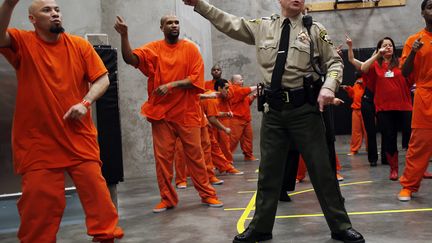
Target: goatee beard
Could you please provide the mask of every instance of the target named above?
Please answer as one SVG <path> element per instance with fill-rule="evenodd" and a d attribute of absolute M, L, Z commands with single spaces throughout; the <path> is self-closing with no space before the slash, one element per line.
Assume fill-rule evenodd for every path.
<path fill-rule="evenodd" d="M 52 33 L 59 34 L 64 32 L 66 30 L 61 26 L 52 26 L 49 31 Z"/>

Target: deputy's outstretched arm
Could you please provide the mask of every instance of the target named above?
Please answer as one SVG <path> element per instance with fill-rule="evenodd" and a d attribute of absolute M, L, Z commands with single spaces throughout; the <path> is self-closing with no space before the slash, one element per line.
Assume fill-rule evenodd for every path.
<path fill-rule="evenodd" d="M 185 4 L 193 6 L 195 11 L 200 14 L 211 22 L 218 30 L 232 38 L 243 42 L 250 45 L 255 45 L 255 34 L 257 31 L 259 25 L 257 22 L 249 21 L 242 17 L 238 17 L 223 11 L 210 4 L 204 0 L 183 0 Z"/>
<path fill-rule="evenodd" d="M 12 14 L 13 11 L 16 5 L 19 1 L 20 0 L 5 0 L 0 7 L 0 47 L 10 47 L 11 43 L 11 39 L 9 33 L 8 35 L 7 29 L 9 25 Z"/>

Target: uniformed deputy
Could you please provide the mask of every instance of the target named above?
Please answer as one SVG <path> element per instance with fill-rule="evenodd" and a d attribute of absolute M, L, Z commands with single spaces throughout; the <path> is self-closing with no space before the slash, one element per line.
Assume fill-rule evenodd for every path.
<path fill-rule="evenodd" d="M 323 26 L 317 22 L 313 22 L 310 37 L 302 21 L 304 4 L 304 0 L 279 0 L 283 14 L 255 20 L 246 20 L 221 11 L 203 0 L 183 0 L 185 4 L 194 6 L 196 11 L 207 19 L 219 30 L 234 39 L 256 46 L 258 63 L 266 85 L 272 88 L 262 120 L 260 145 L 261 152 L 255 214 L 248 228 L 242 233 L 236 236 L 233 242 L 252 242 L 268 240 L 272 238 L 272 233 L 285 163 L 290 148 L 295 148 L 301 153 L 306 163 L 313 186 L 326 219 L 332 233 L 332 238 L 346 242 L 365 242 L 361 234 L 353 229 L 343 203 L 338 186 L 335 174 L 332 170 L 326 143 L 325 132 L 320 112 L 335 99 L 334 94 L 341 82 L 343 65 Z M 311 104 L 305 100 L 304 77 L 310 74 L 317 80 L 320 76 L 315 73 L 310 61 L 310 52 L 311 38 L 315 46 L 313 56 L 319 60 L 321 69 L 326 71 L 326 78 L 317 98 L 318 106 L 315 101 Z M 281 78 L 274 79 L 275 73 L 279 72 L 277 55 L 286 54 L 282 68 Z M 275 101 L 273 97 L 278 87 L 284 94 L 282 103 Z M 281 33 L 288 24 L 290 33 L 288 41 L 282 41 Z M 280 42 L 288 42 L 289 46 L 287 55 L 279 46 Z"/>

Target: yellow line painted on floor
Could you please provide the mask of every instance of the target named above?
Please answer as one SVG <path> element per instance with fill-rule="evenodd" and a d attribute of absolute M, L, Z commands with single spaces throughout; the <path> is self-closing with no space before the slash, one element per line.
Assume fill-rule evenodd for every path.
<path fill-rule="evenodd" d="M 386 210 L 376 211 L 356 212 L 349 212 L 348 215 L 369 215 L 380 214 L 399 213 L 405 213 L 424 212 L 432 212 L 432 208 L 421 208 L 420 209 L 416 209 L 396 210 Z M 317 217 L 322 217 L 325 215 L 321 213 L 317 213 L 319 214 L 311 214 L 295 215 L 281 216 L 277 216 L 274 218 L 278 219 L 297 218 Z M 251 220 L 252 218 L 248 217 L 250 218 L 246 218 L 247 220 Z"/>
<path fill-rule="evenodd" d="M 248 204 L 242 215 L 240 217 L 237 223 L 237 231 L 240 233 L 244 231 L 245 229 L 245 222 L 248 216 L 252 210 L 255 206 L 256 192 L 255 192 Z"/>
<path fill-rule="evenodd" d="M 247 194 L 254 193 L 257 191 L 240 191 L 237 193 L 242 194 Z"/>
<path fill-rule="evenodd" d="M 253 218 L 248 217 L 252 211 L 255 211 L 256 190 L 253 195 L 243 213 L 240 217 L 237 223 L 237 230 L 239 234 L 245 230 L 245 221 Z M 350 215 L 368 215 L 379 214 L 398 213 L 402 213 L 425 212 L 432 212 L 432 208 L 424 208 L 422 209 L 417 209 L 395 210 L 369 211 L 370 212 L 355 212 L 347 213 Z M 291 218 L 312 217 L 321 217 L 324 215 L 321 213 L 317 214 L 312 214 L 296 215 L 280 216 L 276 216 L 277 219 Z M 374 182 L 372 181 L 359 181 L 361 182 L 343 183 L 340 184 L 340 187 L 355 185 L 369 184 Z M 288 194 L 291 196 L 313 191 L 315 190 L 313 188 L 307 189 L 301 191 L 295 192 Z M 257 179 L 251 179 L 247 181 L 257 181 Z M 239 209 L 234 209 L 231 211 L 238 210 Z"/>
<path fill-rule="evenodd" d="M 224 211 L 239 211 L 246 210 L 246 208 L 228 208 L 224 209 Z"/>

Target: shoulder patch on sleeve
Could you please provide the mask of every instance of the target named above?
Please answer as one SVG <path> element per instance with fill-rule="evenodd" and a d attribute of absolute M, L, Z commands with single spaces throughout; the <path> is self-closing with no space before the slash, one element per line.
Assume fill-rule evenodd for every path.
<path fill-rule="evenodd" d="M 319 35 L 320 39 L 329 44 L 333 46 L 333 44 L 325 29 L 321 29 L 319 33 Z"/>

